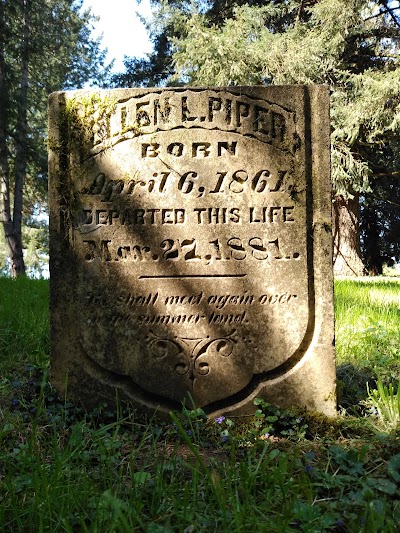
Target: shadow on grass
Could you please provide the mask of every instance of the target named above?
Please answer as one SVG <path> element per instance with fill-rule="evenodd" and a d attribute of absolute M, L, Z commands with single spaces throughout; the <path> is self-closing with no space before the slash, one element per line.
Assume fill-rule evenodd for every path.
<path fill-rule="evenodd" d="M 363 410 L 362 405 L 359 403 L 367 399 L 367 382 L 371 388 L 375 388 L 376 384 L 376 375 L 374 374 L 372 369 L 365 368 L 361 368 L 349 363 L 345 363 L 337 366 L 337 388 L 338 406 L 343 408 L 351 414 L 360 414 Z"/>

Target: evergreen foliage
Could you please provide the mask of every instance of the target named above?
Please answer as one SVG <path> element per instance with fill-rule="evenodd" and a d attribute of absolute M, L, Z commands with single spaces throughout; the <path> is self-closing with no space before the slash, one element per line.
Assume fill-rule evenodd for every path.
<path fill-rule="evenodd" d="M 335 194 L 346 199 L 358 198 L 360 194 L 373 205 L 377 190 L 385 212 L 392 192 L 390 183 L 399 178 L 400 160 L 400 2 L 377 0 L 323 0 L 205 1 L 197 3 L 188 1 L 154 0 L 154 21 L 149 27 L 153 42 L 157 45 L 153 54 L 141 62 L 142 69 L 135 72 L 135 60 L 126 60 L 124 77 L 116 76 L 113 81 L 123 85 L 181 84 L 198 85 L 296 84 L 327 83 L 331 88 L 332 152 L 332 176 Z M 394 237 L 393 224 L 397 227 L 400 214 L 400 210 L 379 230 L 379 244 L 383 252 L 385 239 L 390 235 Z M 400 256 L 397 237 L 394 255 Z M 363 242 L 369 237 L 366 231 Z"/>

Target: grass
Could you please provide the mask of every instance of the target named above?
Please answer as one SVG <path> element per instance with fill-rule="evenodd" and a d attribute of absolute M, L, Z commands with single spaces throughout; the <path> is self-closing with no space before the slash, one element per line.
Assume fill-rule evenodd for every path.
<path fill-rule="evenodd" d="M 370 280 L 344 280 L 336 281 L 335 286 L 336 348 L 339 384 L 339 403 L 347 409 L 360 410 L 359 402 L 367 398 L 366 381 L 374 386 L 378 377 L 385 384 L 400 382 L 400 280 L 374 278 Z"/>
<path fill-rule="evenodd" d="M 0 277 L 0 340 L 1 374 L 12 371 L 19 372 L 27 365 L 34 365 L 42 367 L 48 365 L 49 353 L 49 282 L 45 280 L 31 280 L 27 278 L 13 279 Z"/>
<path fill-rule="evenodd" d="M 191 410 L 183 406 L 181 413 L 173 414 L 170 421 L 145 420 L 127 408 L 111 414 L 105 404 L 88 414 L 56 394 L 48 380 L 49 329 L 48 324 L 48 281 L 0 279 L 0 531 L 97 532 L 101 533 L 142 531 L 147 533 L 228 531 L 281 532 L 386 532 L 397 531 L 400 523 L 400 476 L 399 427 L 396 420 L 400 394 L 397 390 L 399 375 L 399 353 L 400 283 L 377 280 L 372 282 L 340 281 L 336 283 L 336 310 L 338 372 L 341 413 L 335 420 L 297 410 L 277 409 L 258 399 L 255 416 L 244 420 L 224 418 L 209 421 L 201 409 Z M 384 419 L 385 407 L 390 409 L 390 424 Z"/>

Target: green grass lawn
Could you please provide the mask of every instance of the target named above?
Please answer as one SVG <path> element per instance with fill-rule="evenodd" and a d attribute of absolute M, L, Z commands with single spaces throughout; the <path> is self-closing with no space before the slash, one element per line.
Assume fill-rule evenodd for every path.
<path fill-rule="evenodd" d="M 266 532 L 383 532 L 400 531 L 400 450 L 399 443 L 400 395 L 397 390 L 400 373 L 400 282 L 377 279 L 370 281 L 336 281 L 335 288 L 336 338 L 338 369 L 339 416 L 334 420 L 297 410 L 283 410 L 258 402 L 256 415 L 245 420 L 227 419 L 207 420 L 202 411 L 183 409 L 168 421 L 146 420 L 125 408 L 115 414 L 102 404 L 92 413 L 86 413 L 66 400 L 59 398 L 48 382 L 49 326 L 47 281 L 0 279 L 0 531 L 128 532 L 141 531 L 148 533 L 233 531 Z"/>
<path fill-rule="evenodd" d="M 400 280 L 391 279 L 368 278 L 359 281 L 345 280 L 335 281 L 335 312 L 336 344 L 339 404 L 352 411 L 360 409 L 359 401 L 366 398 L 366 381 L 375 386 L 375 382 L 378 377 L 386 384 L 393 382 L 397 384 L 400 380 Z"/>

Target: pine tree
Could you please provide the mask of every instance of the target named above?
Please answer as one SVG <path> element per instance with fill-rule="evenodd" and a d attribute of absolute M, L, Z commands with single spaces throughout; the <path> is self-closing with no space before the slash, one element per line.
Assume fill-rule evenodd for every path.
<path fill-rule="evenodd" d="M 381 0 L 280 0 L 245 2 L 218 1 L 194 4 L 190 2 L 162 0 L 158 2 L 152 29 L 153 42 L 165 41 L 163 62 L 156 64 L 157 52 L 148 58 L 147 73 L 153 66 L 153 76 L 158 67 L 168 65 L 158 81 L 196 85 L 223 85 L 308 83 L 326 83 L 331 86 L 332 154 L 332 176 L 335 193 L 334 209 L 335 217 L 335 265 L 337 273 L 349 275 L 361 275 L 365 269 L 360 252 L 360 221 L 359 200 L 373 197 L 375 188 L 379 185 L 382 195 L 384 179 L 399 177 L 399 156 L 393 157 L 400 138 L 400 3 Z M 123 83 L 134 84 L 135 80 L 128 68 Z M 142 84 L 151 80 L 144 75 L 141 80 Z"/>

